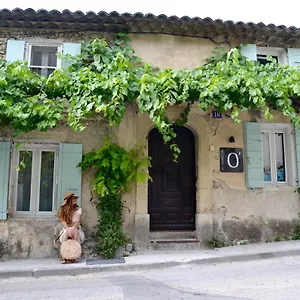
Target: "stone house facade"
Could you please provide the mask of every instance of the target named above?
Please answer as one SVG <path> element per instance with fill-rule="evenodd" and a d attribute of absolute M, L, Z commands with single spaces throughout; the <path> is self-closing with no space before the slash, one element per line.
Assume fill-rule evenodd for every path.
<path fill-rule="evenodd" d="M 125 117 L 115 130 L 120 146 L 129 147 L 138 142 L 144 143 L 145 154 L 151 154 L 153 167 L 149 170 L 154 182 L 134 185 L 130 194 L 124 195 L 124 229 L 138 249 L 145 249 L 158 239 L 174 238 L 174 241 L 189 237 L 202 244 L 215 233 L 231 243 L 241 240 L 261 241 L 291 234 L 299 217 L 298 174 L 300 166 L 300 138 L 287 119 L 277 113 L 271 122 L 264 121 L 258 112 L 242 113 L 242 124 L 234 123 L 231 118 L 213 111 L 203 112 L 196 105 L 192 107 L 186 127 L 177 129 L 178 143 L 182 150 L 182 159 L 174 165 L 170 151 L 162 142 L 147 115 L 139 114 L 134 106 L 129 107 Z M 51 11 L 11 10 L 0 10 L 0 58 L 9 60 L 26 59 L 32 69 L 46 75 L 61 64 L 52 54 L 58 51 L 76 55 L 80 50 L 81 43 L 96 38 L 113 38 L 117 32 L 124 30 L 128 32 L 137 55 L 160 68 L 194 68 L 203 65 L 218 44 L 229 49 L 244 43 L 243 54 L 252 59 L 264 62 L 266 55 L 272 55 L 282 64 L 298 65 L 300 54 L 299 31 L 291 28 L 229 22 L 207 19 L 194 19 L 136 14 L 77 13 Z M 53 240 L 60 228 L 55 213 L 65 192 L 72 191 L 80 196 L 79 200 L 84 212 L 83 227 L 89 237 L 98 219 L 90 190 L 91 174 L 83 174 L 76 166 L 83 154 L 101 146 L 103 138 L 111 131 L 103 120 L 94 118 L 84 132 L 74 132 L 66 125 L 46 132 L 30 132 L 15 141 L 9 128 L 0 128 L 0 257 L 49 257 L 54 255 Z M 171 120 L 177 120 L 184 107 L 170 107 L 168 113 Z M 28 168 L 21 172 L 15 169 L 21 159 L 26 160 Z M 27 153 L 24 148 L 16 149 L 15 143 L 29 140 L 31 144 L 25 144 Z"/>

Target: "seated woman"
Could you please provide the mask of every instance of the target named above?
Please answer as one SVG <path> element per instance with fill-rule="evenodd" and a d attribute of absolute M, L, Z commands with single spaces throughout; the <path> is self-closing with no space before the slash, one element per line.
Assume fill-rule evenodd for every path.
<path fill-rule="evenodd" d="M 84 241 L 84 233 L 81 228 L 80 221 L 82 213 L 82 209 L 77 205 L 78 196 L 75 196 L 73 192 L 69 192 L 64 195 L 64 201 L 61 205 L 58 211 L 57 216 L 61 222 L 63 226 L 59 239 L 61 244 L 68 239 L 74 239 L 82 244 Z M 69 260 L 63 259 L 62 262 L 63 264 L 68 263 L 73 263 L 75 260 Z"/>

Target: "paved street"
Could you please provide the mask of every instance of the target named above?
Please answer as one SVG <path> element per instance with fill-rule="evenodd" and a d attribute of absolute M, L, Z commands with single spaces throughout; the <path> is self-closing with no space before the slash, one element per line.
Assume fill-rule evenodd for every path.
<path fill-rule="evenodd" d="M 289 257 L 285 258 L 243 262 L 213 264 L 207 265 L 183 265 L 171 268 L 133 272 L 121 272 L 103 273 L 88 275 L 33 278 L 18 278 L 4 279 L 0 280 L 0 300 L 41 300 L 45 299 L 58 300 L 62 299 L 83 300 L 102 300 L 112 299 L 145 300 L 170 299 L 175 300 L 184 299 L 217 300 L 215 299 L 226 300 L 250 299 L 275 300 L 284 299 L 291 300 L 300 298 L 300 285 L 299 276 L 300 266 L 299 257 Z"/>

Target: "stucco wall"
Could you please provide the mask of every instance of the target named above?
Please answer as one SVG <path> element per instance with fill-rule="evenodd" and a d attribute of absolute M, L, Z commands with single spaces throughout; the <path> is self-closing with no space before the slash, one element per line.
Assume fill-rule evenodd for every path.
<path fill-rule="evenodd" d="M 219 147 L 244 147 L 243 126 L 235 123 L 223 114 L 222 120 L 213 119 L 210 114 L 201 112 L 196 106 L 191 111 L 187 125 L 195 134 L 197 147 L 196 156 L 198 177 L 197 188 L 197 214 L 212 223 L 214 227 L 214 232 L 222 235 L 227 239 L 234 241 L 242 239 L 248 239 L 254 241 L 258 241 L 280 235 L 286 235 L 290 234 L 297 219 L 300 210 L 299 197 L 295 186 L 279 187 L 269 187 L 257 190 L 248 190 L 245 185 L 245 173 L 220 173 Z M 137 54 L 147 61 L 161 68 L 194 68 L 202 65 L 206 58 L 210 56 L 216 45 L 209 40 L 160 35 L 134 35 L 132 44 Z M 147 215 L 147 184 L 139 184 L 137 188 L 136 213 L 144 217 L 145 222 L 149 222 Z M 153 125 L 147 116 L 143 115 L 138 117 L 138 139 L 144 141 L 145 153 L 147 149 L 147 136 Z M 169 118 L 176 120 L 182 108 L 173 108 L 169 110 Z M 270 122 L 289 123 L 289 120 L 275 114 L 275 118 Z M 241 114 L 242 121 L 253 121 L 253 115 Z M 234 136 L 236 142 L 232 145 L 228 140 L 230 136 Z M 199 227 L 203 225 L 200 220 Z M 266 122 L 262 118 L 260 122 Z M 139 224 L 144 223 L 139 220 Z"/>
<path fill-rule="evenodd" d="M 141 34 L 130 35 L 132 41 L 132 45 L 137 55 L 141 57 L 143 61 L 148 62 L 160 68 L 170 68 L 177 69 L 188 68 L 193 69 L 203 65 L 206 59 L 212 56 L 212 51 L 217 45 L 208 39 L 184 37 L 167 35 L 159 35 L 149 34 L 145 35 Z M 218 45 L 226 47 L 225 43 L 224 45 Z"/>
<path fill-rule="evenodd" d="M 61 227 L 55 216 L 45 219 L 21 218 L 13 218 L 9 212 L 9 220 L 0 223 L 0 256 L 23 257 L 49 257 L 57 254 L 53 248 L 53 240 L 58 234 Z M 106 123 L 100 120 L 89 121 L 88 127 L 82 132 L 73 132 L 68 126 L 62 126 L 58 129 L 50 130 L 46 132 L 32 132 L 21 137 L 20 139 L 28 139 L 33 143 L 52 143 L 56 144 L 63 143 L 83 143 L 83 154 L 88 152 L 101 146 L 103 137 L 108 134 L 108 129 Z M 90 201 L 91 197 L 90 186 L 91 181 L 93 178 L 91 173 L 83 173 L 82 180 L 82 206 L 83 210 L 82 223 L 84 230 L 88 238 L 97 222 L 98 217 L 94 202 Z M 3 130 L 0 135 L 1 139 L 6 139 L 11 138 L 8 130 Z M 11 199 L 9 199 L 8 207 L 10 208 L 11 204 Z"/>
<path fill-rule="evenodd" d="M 262 189 L 251 190 L 246 188 L 245 182 L 245 173 L 222 173 L 219 166 L 220 162 L 219 151 L 219 147 L 231 147 L 244 148 L 243 128 L 241 124 L 236 124 L 229 118 L 225 117 L 221 120 L 210 119 L 210 143 L 214 148 L 210 156 L 212 168 L 212 195 L 214 218 L 214 223 L 216 232 L 220 233 L 230 240 L 235 240 L 248 239 L 251 241 L 267 240 L 275 236 L 282 236 L 291 234 L 293 228 L 296 222 L 299 218 L 300 206 L 299 195 L 296 191 L 296 185 L 284 186 L 267 186 Z M 275 114 L 274 120 L 268 121 L 261 119 L 262 122 L 289 123 L 289 120 L 283 117 L 279 114 Z M 246 114 L 242 114 L 241 119 L 245 121 L 251 121 L 253 116 Z M 234 136 L 235 140 L 234 144 L 229 143 L 229 136 Z M 290 152 L 287 154 L 293 156 L 294 162 L 296 168 L 295 152 Z M 295 176 L 292 181 L 294 184 L 296 180 Z"/>
<path fill-rule="evenodd" d="M 57 235 L 61 226 L 55 217 L 45 220 L 12 218 L 9 214 L 9 219 L 4 222 L 0 222 L 0 257 L 4 257 L 8 256 L 20 258 L 31 257 L 46 257 L 58 255 L 53 246 L 53 240 Z M 33 132 L 22 137 L 23 138 L 28 138 L 37 143 L 45 142 L 62 143 L 60 142 L 79 143 L 83 143 L 83 153 L 86 153 L 93 149 L 101 146 L 103 137 L 108 133 L 106 124 L 102 121 L 93 120 L 89 122 L 88 128 L 82 132 L 74 133 L 68 126 L 61 126 L 60 128 L 46 132 Z M 58 32 L 51 30 L 13 30 L 1 29 L 0 38 L 0 59 L 5 59 L 7 39 L 22 39 L 39 40 L 44 39 L 55 40 L 61 42 L 66 42 L 71 41 L 82 42 L 96 38 L 111 38 L 109 34 L 90 32 Z M 91 202 L 90 183 L 92 179 L 92 174 L 83 174 L 82 183 L 82 199 L 83 217 L 82 219 L 83 227 L 88 237 L 97 223 L 98 219 L 95 203 Z M 0 139 L 4 139 L 11 138 L 11 131 L 7 128 L 2 128 L 0 134 Z M 8 208 L 10 208 L 11 203 L 9 198 Z"/>
<path fill-rule="evenodd" d="M 200 111 L 195 104 L 191 111 L 187 125 L 194 133 L 196 140 L 197 186 L 197 208 L 196 225 L 200 238 L 211 235 L 213 230 L 231 240 L 246 239 L 256 241 L 276 235 L 284 235 L 289 233 L 298 216 L 300 209 L 298 196 L 293 186 L 284 188 L 274 187 L 261 190 L 247 190 L 245 184 L 245 174 L 221 173 L 219 169 L 219 147 L 244 147 L 242 124 L 235 124 L 231 119 L 224 116 L 222 120 L 212 119 L 211 115 Z M 211 40 L 166 35 L 136 34 L 130 36 L 137 55 L 146 61 L 161 68 L 195 68 L 201 65 L 211 54 L 216 45 Z M 49 256 L 53 255 L 52 241 L 57 223 L 55 219 L 47 221 L 18 219 L 10 219 L 0 224 L 0 254 L 9 254 L 16 257 L 26 257 Z M 147 183 L 133 186 L 131 192 L 124 196 L 124 227 L 129 236 L 136 239 L 137 244 L 143 240 L 147 245 L 149 230 L 149 217 L 147 209 L 148 196 Z M 32 139 L 43 140 L 57 142 L 71 142 L 82 143 L 84 153 L 101 146 L 102 139 L 108 130 L 106 124 L 94 120 L 84 132 L 75 133 L 65 126 L 45 133 L 35 132 L 26 135 Z M 147 115 L 137 114 L 137 108 L 133 104 L 128 109 L 120 125 L 115 129 L 120 145 L 129 148 L 139 142 L 144 146 L 145 154 L 149 153 L 147 137 L 153 125 Z M 22 31 L 10 32 L 1 31 L 0 38 L 0 58 L 4 58 L 7 39 L 12 38 L 21 39 L 25 37 L 42 37 L 67 41 L 82 41 L 104 36 L 103 33 L 79 33 L 44 31 L 26 32 Z M 98 217 L 94 205 L 90 200 L 89 176 L 84 173 L 82 187 L 82 206 L 84 211 L 83 226 L 89 234 L 97 222 Z M 171 120 L 177 119 L 183 107 L 169 109 L 168 114 Z M 273 122 L 289 122 L 278 115 Z M 234 136 L 236 141 L 233 145 L 228 142 L 229 136 Z M 0 134 L 0 138 L 5 138 L 9 134 L 9 130 Z M 251 116 L 244 114 L 242 120 L 250 120 Z"/>

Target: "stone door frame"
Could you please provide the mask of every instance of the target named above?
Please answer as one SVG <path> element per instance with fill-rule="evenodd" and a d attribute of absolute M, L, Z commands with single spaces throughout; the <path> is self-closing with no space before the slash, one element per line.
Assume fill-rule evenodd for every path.
<path fill-rule="evenodd" d="M 199 109 L 196 107 L 191 109 L 188 121 L 186 125 L 193 133 L 195 137 L 196 157 L 196 174 L 197 178 L 196 197 L 196 213 L 195 217 L 196 227 L 196 235 L 202 242 L 207 238 L 212 235 L 213 231 L 212 197 L 211 192 L 211 171 L 209 145 L 209 128 L 205 119 L 199 113 Z M 148 183 L 136 184 L 135 219 L 135 247 L 139 250 L 148 248 L 150 244 L 150 218 L 148 212 Z M 148 134 L 154 126 L 146 114 L 137 114 L 137 139 L 143 146 L 145 156 L 148 154 Z M 173 121 L 177 120 L 182 110 L 180 107 L 175 107 L 168 111 L 169 119 Z"/>

